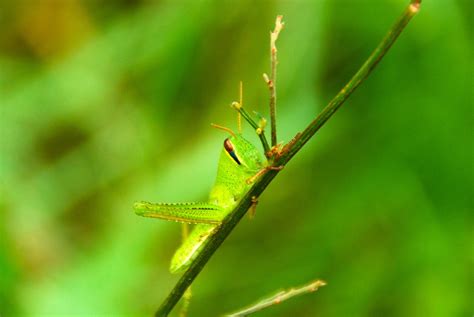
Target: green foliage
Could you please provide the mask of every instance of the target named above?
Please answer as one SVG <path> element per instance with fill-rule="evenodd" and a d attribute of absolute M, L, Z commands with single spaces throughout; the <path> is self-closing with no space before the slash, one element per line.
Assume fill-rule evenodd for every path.
<path fill-rule="evenodd" d="M 223 135 L 208 126 L 211 121 L 233 127 L 236 113 L 228 105 L 238 98 L 238 82 L 243 79 L 245 108 L 267 114 L 268 92 L 260 74 L 269 70 L 268 34 L 277 13 L 285 16 L 286 28 L 279 41 L 278 139 L 286 141 L 307 124 L 352 75 L 403 8 L 405 0 L 382 1 L 182 2 L 122 2 L 104 7 L 91 3 L 42 1 L 35 5 L 11 1 L 0 21 L 0 175 L 2 182 L 0 193 L 1 267 L 0 314 L 5 315 L 40 316 L 71 313 L 86 316 L 112 314 L 150 315 L 177 281 L 167 272 L 169 260 L 180 239 L 179 225 L 137 217 L 130 208 L 133 201 L 145 198 L 156 201 L 205 200 L 213 182 Z M 422 10 L 367 82 L 276 179 L 261 198 L 254 221 L 242 221 L 195 281 L 190 316 L 207 316 L 232 311 L 279 288 L 321 278 L 329 284 L 314 295 L 297 298 L 263 312 L 260 316 L 317 315 L 451 316 L 472 314 L 469 298 L 472 260 L 469 215 L 472 210 L 472 109 L 469 28 L 465 8 L 452 2 L 425 1 Z M 258 146 L 259 141 L 248 128 L 245 133 Z"/>

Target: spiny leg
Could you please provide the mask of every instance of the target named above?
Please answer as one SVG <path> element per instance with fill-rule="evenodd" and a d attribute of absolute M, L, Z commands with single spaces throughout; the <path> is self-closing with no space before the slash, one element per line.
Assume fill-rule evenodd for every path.
<path fill-rule="evenodd" d="M 172 203 L 174 204 L 164 203 L 135 202 L 134 206 L 135 214 L 142 216 L 186 223 L 197 224 L 220 224 L 224 216 L 222 209 L 218 206 L 208 203 Z"/>
<path fill-rule="evenodd" d="M 256 174 L 246 180 L 247 185 L 248 184 L 251 184 L 259 177 L 265 173 L 271 170 L 278 170 L 276 171 L 282 170 L 284 166 L 267 166 L 258 171 Z"/>

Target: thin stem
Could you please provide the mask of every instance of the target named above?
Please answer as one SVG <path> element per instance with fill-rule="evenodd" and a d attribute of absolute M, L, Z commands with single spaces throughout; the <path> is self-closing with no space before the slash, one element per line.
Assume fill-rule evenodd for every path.
<path fill-rule="evenodd" d="M 413 16 L 419 11 L 420 4 L 421 0 L 412 0 L 401 16 L 391 28 L 387 35 L 345 87 L 332 99 L 328 105 L 322 112 L 302 133 L 298 133 L 293 140 L 288 143 L 280 152 L 274 163 L 275 166 L 284 166 L 323 125 L 335 112 L 371 72 L 384 56 Z M 157 311 L 155 316 L 167 316 L 172 309 L 183 295 L 185 291 L 191 284 L 210 258 L 237 224 L 251 206 L 254 200 L 258 198 L 268 185 L 278 173 L 280 169 L 269 169 L 267 173 L 263 174 L 254 184 L 230 214 L 226 216 L 221 224 L 216 230 L 215 234 L 209 237 L 209 240 L 187 270 L 181 277 L 173 289 Z"/>
<path fill-rule="evenodd" d="M 189 286 L 186 290 L 183 295 L 183 299 L 179 316 L 182 317 L 187 317 L 192 296 L 191 286 Z M 182 240 L 183 242 L 188 238 L 189 234 L 189 224 L 185 223 L 182 223 Z"/>
<path fill-rule="evenodd" d="M 421 0 L 412 0 L 401 16 L 396 22 L 373 52 L 357 72 L 351 79 L 329 103 L 317 117 L 310 124 L 302 133 L 298 133 L 282 150 L 276 164 L 284 164 L 290 160 L 304 145 L 327 121 L 342 105 L 355 90 L 368 76 L 378 64 L 388 51 L 410 20 L 419 10 Z"/>
<path fill-rule="evenodd" d="M 317 280 L 303 286 L 298 287 L 287 290 L 281 291 L 267 298 L 262 300 L 255 304 L 251 305 L 236 312 L 235 312 L 225 316 L 229 317 L 240 317 L 247 316 L 251 314 L 262 310 L 269 307 L 276 305 L 293 297 L 317 291 L 321 287 L 326 285 L 325 281 Z"/>
<path fill-rule="evenodd" d="M 264 78 L 269 88 L 270 92 L 270 99 L 269 104 L 270 110 L 271 132 L 271 141 L 272 147 L 277 145 L 276 117 L 276 86 L 277 64 L 278 64 L 276 42 L 278 38 L 280 32 L 283 28 L 284 24 L 282 21 L 282 16 L 280 15 L 276 17 L 275 26 L 274 30 L 270 34 L 270 47 L 271 65 L 271 69 L 270 78 L 264 73 Z"/>
<path fill-rule="evenodd" d="M 259 124 L 253 120 L 253 119 L 249 113 L 245 110 L 240 103 L 234 102 L 233 102 L 231 106 L 238 111 L 238 112 L 255 130 L 261 142 L 264 149 L 265 156 L 268 158 L 271 152 L 264 131 L 264 124 Z"/>

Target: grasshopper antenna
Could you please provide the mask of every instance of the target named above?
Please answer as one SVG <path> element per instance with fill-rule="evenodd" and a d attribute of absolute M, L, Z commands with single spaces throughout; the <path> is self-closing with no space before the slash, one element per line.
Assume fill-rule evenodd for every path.
<path fill-rule="evenodd" d="M 235 133 L 229 128 L 222 126 L 212 123 L 211 122 L 211 126 L 218 129 L 225 131 L 229 133 L 233 136 L 235 137 Z"/>
<path fill-rule="evenodd" d="M 240 81 L 239 92 L 239 103 L 242 108 L 243 105 L 243 83 L 244 82 Z M 242 133 L 241 115 L 241 113 L 239 112 L 237 112 L 237 116 L 238 132 L 241 133 Z"/>

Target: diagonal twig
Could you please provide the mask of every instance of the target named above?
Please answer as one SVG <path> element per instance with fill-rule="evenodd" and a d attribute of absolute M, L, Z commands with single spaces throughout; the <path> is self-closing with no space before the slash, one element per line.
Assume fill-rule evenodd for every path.
<path fill-rule="evenodd" d="M 262 310 L 272 306 L 276 305 L 293 297 L 317 291 L 321 287 L 326 285 L 326 282 L 320 280 L 316 280 L 308 284 L 298 287 L 287 290 L 281 291 L 267 298 L 262 300 L 255 304 L 251 305 L 233 313 L 225 316 L 227 317 L 243 317 Z"/>

